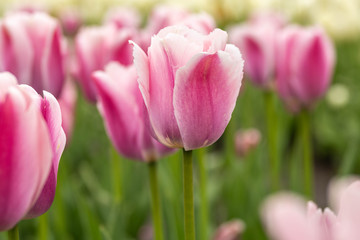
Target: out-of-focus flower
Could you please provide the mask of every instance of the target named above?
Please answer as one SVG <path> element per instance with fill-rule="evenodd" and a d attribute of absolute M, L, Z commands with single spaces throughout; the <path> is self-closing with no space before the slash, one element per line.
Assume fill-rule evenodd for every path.
<path fill-rule="evenodd" d="M 78 10 L 74 8 L 67 8 L 69 9 L 64 9 L 64 10 L 60 12 L 59 17 L 62 27 L 66 35 L 73 35 L 77 33 L 78 29 L 80 28 L 83 23 L 83 20 Z"/>
<path fill-rule="evenodd" d="M 246 130 L 240 130 L 236 132 L 235 137 L 235 148 L 237 155 L 243 157 L 247 155 L 250 151 L 258 145 L 261 140 L 261 133 L 256 129 L 248 129 Z"/>
<path fill-rule="evenodd" d="M 68 140 L 70 139 L 72 134 L 74 121 L 75 111 L 77 96 L 76 86 L 72 80 L 68 79 L 65 83 L 64 87 L 60 96 L 58 99 L 59 104 L 61 109 L 62 117 L 62 126 Z"/>
<path fill-rule="evenodd" d="M 327 208 L 323 211 L 316 206 L 313 202 L 309 202 L 306 208 L 306 203 L 302 198 L 287 194 L 278 194 L 267 199 L 262 209 L 262 216 L 270 236 L 275 240 L 300 240 L 304 239 L 311 240 L 320 240 L 324 239 L 329 240 L 355 240 L 360 238 L 359 222 L 360 210 L 359 204 L 360 198 L 360 180 L 353 183 L 342 192 L 339 209 L 339 212 L 336 216 L 331 210 Z"/>
<path fill-rule="evenodd" d="M 75 77 L 79 82 L 88 100 L 94 102 L 96 99 L 96 93 L 94 84 L 91 77 L 93 72 L 98 70 L 102 70 L 106 64 L 112 61 L 116 61 L 124 65 L 128 65 L 132 63 L 133 59 L 132 54 L 132 48 L 128 41 L 135 38 L 135 31 L 128 29 L 117 29 L 115 25 L 111 24 L 99 27 L 86 27 L 82 28 L 76 37 L 75 41 L 76 61 L 76 68 L 74 73 Z"/>
<path fill-rule="evenodd" d="M 136 29 L 140 27 L 141 21 L 141 17 L 139 13 L 136 9 L 128 7 L 114 7 L 116 8 L 111 8 L 106 14 L 104 20 L 105 24 L 109 23 L 113 23 L 114 24 L 119 28 L 134 28 Z"/>
<path fill-rule="evenodd" d="M 216 231 L 214 235 L 214 240 L 235 240 L 239 239 L 239 237 L 243 232 L 245 229 L 245 225 L 243 221 L 239 220 L 233 220 L 222 224 Z"/>
<path fill-rule="evenodd" d="M 123 155 L 129 158 L 148 162 L 157 160 L 173 150 L 164 146 L 152 137 L 146 125 L 148 121 L 145 105 L 138 87 L 136 70 L 134 66 L 124 67 L 117 63 L 111 63 L 106 66 L 105 71 L 96 71 L 93 76 L 98 94 L 98 108 L 104 120 L 106 130 L 109 137 L 118 151 Z"/>
<path fill-rule="evenodd" d="M 276 85 L 280 96 L 290 108 L 296 111 L 300 108 L 309 107 L 325 93 L 331 81 L 335 60 L 335 52 L 334 47 L 331 41 L 326 35 L 320 27 L 314 27 L 304 28 L 297 26 L 289 26 L 280 33 L 277 39 L 276 60 Z"/>
<path fill-rule="evenodd" d="M 26 85 L 17 85 L 17 81 L 15 77 L 8 73 L 0 73 L 0 80 L 0 165 L 0 182 L 7 183 L 0 186 L 0 232 L 11 228 L 19 221 L 24 218 L 29 218 L 39 216 L 48 210 L 52 203 L 55 192 L 57 171 L 60 158 L 65 145 L 65 136 L 61 126 L 61 114 L 59 106 L 55 98 L 49 92 L 44 92 L 44 98 L 42 98 L 30 87 Z"/>
<path fill-rule="evenodd" d="M 227 33 L 217 28 L 207 36 L 185 26 L 171 26 L 163 29 L 151 39 L 151 45 L 148 49 L 147 55 L 134 43 L 134 62 L 137 69 L 139 86 L 147 108 L 153 136 L 157 138 L 161 143 L 170 147 L 181 148 L 188 150 L 209 146 L 221 136 L 231 117 L 241 85 L 243 73 L 243 61 L 239 49 L 232 45 L 227 43 Z"/>
<path fill-rule="evenodd" d="M 57 21 L 53 18 L 44 13 L 37 12 L 33 13 L 28 13 L 21 12 L 7 15 L 0 24 L 0 71 L 8 71 L 15 75 L 20 83 L 31 85 L 39 94 L 44 90 L 51 92 L 56 97 L 60 96 L 64 81 L 64 58 L 65 52 L 61 30 Z"/>
<path fill-rule="evenodd" d="M 242 52 L 245 62 L 245 73 L 254 84 L 260 87 L 267 89 L 271 87 L 275 69 L 275 51 L 276 35 L 283 26 L 285 21 L 282 21 L 279 15 L 262 13 L 263 15 L 258 14 L 248 21 L 250 22 L 232 27 L 229 32 L 230 42 L 236 45 Z"/>
<path fill-rule="evenodd" d="M 327 94 L 326 95 L 326 99 L 330 106 L 332 106 L 335 108 L 339 108 L 344 106 L 348 104 L 350 96 L 349 97 L 349 92 L 348 88 L 345 85 L 338 83 L 331 86 Z"/>

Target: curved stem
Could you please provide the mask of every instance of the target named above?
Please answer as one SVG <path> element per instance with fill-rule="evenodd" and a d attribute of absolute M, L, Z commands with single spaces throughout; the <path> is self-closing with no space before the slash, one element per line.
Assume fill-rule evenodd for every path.
<path fill-rule="evenodd" d="M 21 239 L 19 237 L 19 230 L 17 224 L 16 226 L 9 230 L 8 233 L 8 240 L 17 240 Z"/>
<path fill-rule="evenodd" d="M 301 112 L 300 117 L 301 139 L 302 137 L 303 150 L 304 178 L 304 182 L 305 192 L 304 190 L 305 195 L 311 199 L 312 199 L 313 195 L 313 169 L 312 148 L 311 144 L 310 125 L 310 116 L 308 111 L 305 110 Z"/>
<path fill-rule="evenodd" d="M 272 190 L 275 191 L 279 189 L 280 185 L 280 163 L 277 150 L 277 121 L 275 111 L 274 93 L 267 91 L 264 94 L 265 105 L 266 109 L 266 113 L 267 135 L 267 140 L 269 159 L 270 163 L 271 185 Z"/>
<path fill-rule="evenodd" d="M 187 151 L 183 150 L 183 156 L 184 162 L 183 160 L 184 167 L 183 165 L 184 197 L 184 211 L 185 233 L 185 240 L 194 240 L 195 238 L 195 232 L 194 209 L 193 186 L 193 168 L 192 155 L 192 151 Z"/>
<path fill-rule="evenodd" d="M 207 190 L 207 175 L 205 161 L 205 150 L 206 149 L 202 148 L 197 150 L 198 156 L 199 175 L 200 195 L 200 217 L 201 215 L 200 224 L 200 239 L 204 239 L 204 240 L 208 239 L 208 211 Z"/>
<path fill-rule="evenodd" d="M 162 240 L 163 238 L 162 221 L 160 201 L 159 194 L 158 182 L 157 173 L 157 163 L 158 162 L 154 161 L 148 164 L 149 175 L 150 185 L 151 195 L 152 211 L 153 225 L 155 236 L 155 240 Z"/>

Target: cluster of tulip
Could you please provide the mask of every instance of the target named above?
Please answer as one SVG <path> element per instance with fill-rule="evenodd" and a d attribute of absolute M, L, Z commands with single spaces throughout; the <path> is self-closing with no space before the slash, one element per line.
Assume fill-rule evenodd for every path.
<path fill-rule="evenodd" d="M 304 27 L 288 24 L 284 18 L 275 14 L 255 14 L 248 22 L 229 28 L 229 45 L 227 32 L 216 28 L 213 18 L 206 14 L 194 14 L 178 8 L 161 6 L 155 8 L 147 21 L 146 27 L 140 28 L 141 17 L 134 9 L 121 8 L 110 11 L 101 26 L 84 26 L 77 30 L 82 23 L 76 15 L 64 15 L 61 19 L 65 32 L 74 37 L 74 41 L 68 41 L 63 35 L 59 22 L 45 13 L 29 9 L 23 9 L 8 14 L 0 21 L 0 72 L 0 139 L 0 231 L 10 230 L 9 236 L 17 235 L 15 225 L 22 219 L 38 217 L 49 209 L 54 199 L 59 161 L 65 146 L 65 136 L 71 137 L 76 93 L 72 78 L 78 82 L 87 100 L 96 104 L 103 119 L 107 134 L 118 153 L 127 158 L 145 162 L 149 170 L 154 232 L 155 240 L 163 239 L 161 202 L 158 190 L 157 161 L 179 148 L 183 150 L 183 166 L 185 239 L 195 239 L 192 150 L 204 148 L 213 144 L 221 137 L 230 121 L 241 88 L 244 70 L 246 77 L 264 92 L 267 117 L 267 139 L 272 191 L 281 189 L 281 175 L 277 136 L 278 124 L 274 107 L 274 97 L 278 94 L 289 110 L 300 117 L 303 143 L 304 173 L 304 194 L 312 198 L 313 165 L 310 138 L 309 113 L 317 100 L 323 96 L 331 81 L 335 60 L 335 52 L 331 41 L 320 27 Z M 263 218 L 271 236 L 279 240 L 306 239 L 358 239 L 359 235 L 356 231 L 356 217 L 350 208 L 359 197 L 359 183 L 355 183 L 345 190 L 338 217 L 328 210 L 323 213 L 313 203 L 309 204 L 307 217 L 303 208 L 303 201 L 292 197 L 274 196 L 265 203 L 263 210 Z M 236 138 L 238 155 L 244 155 L 260 141 L 260 133 L 256 130 L 241 133 Z M 234 222 L 222 227 L 215 235 L 216 240 L 231 239 L 243 229 L 242 223 Z M 208 239 L 205 219 L 202 229 L 203 239 Z M 292 229 L 287 227 L 289 217 L 294 221 Z"/>

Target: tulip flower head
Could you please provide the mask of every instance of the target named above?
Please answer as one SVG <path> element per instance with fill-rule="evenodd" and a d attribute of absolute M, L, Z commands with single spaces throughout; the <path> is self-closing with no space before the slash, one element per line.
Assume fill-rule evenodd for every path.
<path fill-rule="evenodd" d="M 0 23 L 0 71 L 8 71 L 15 75 L 20 84 L 27 84 L 33 87 L 39 93 L 45 90 L 51 93 L 56 97 L 60 95 L 63 85 L 65 76 L 64 61 L 65 52 L 61 30 L 59 24 L 55 19 L 44 13 L 38 12 L 31 13 L 21 12 L 15 12 L 5 17 Z"/>
<path fill-rule="evenodd" d="M 112 142 L 118 151 L 123 155 L 129 158 L 148 162 L 156 160 L 169 153 L 173 150 L 164 146 L 152 137 L 146 126 L 148 120 L 145 105 L 138 87 L 136 71 L 133 65 L 126 67 L 114 62 L 106 66 L 105 71 L 98 71 L 94 73 L 93 77 L 98 94 L 98 108 L 104 120 L 106 130 Z"/>
<path fill-rule="evenodd" d="M 278 92 L 280 96 L 290 108 L 296 111 L 300 108 L 310 108 L 314 102 L 323 96 L 329 85 L 332 77 L 335 60 L 335 52 L 333 44 L 321 28 L 315 27 L 304 28 L 297 26 L 289 26 L 282 31 L 277 38 L 276 77 L 276 84 Z"/>
<path fill-rule="evenodd" d="M 55 192 L 58 166 L 61 155 L 65 145 L 65 135 L 61 127 L 61 115 L 59 106 L 56 100 L 50 93 L 44 92 L 44 98 L 37 94 L 31 87 L 24 85 L 17 85 L 17 81 L 15 77 L 9 73 L 0 73 L 0 170 L 0 193 L 0 232 L 11 228 L 19 221 L 24 218 L 31 218 L 41 215 L 49 209 L 53 201 Z"/>
<path fill-rule="evenodd" d="M 124 65 L 128 65 L 132 63 L 132 50 L 131 45 L 127 42 L 135 37 L 135 31 L 128 29 L 117 29 L 115 25 L 110 24 L 99 27 L 85 27 L 81 29 L 75 39 L 76 57 L 76 67 L 74 71 L 75 78 L 78 80 L 88 100 L 93 102 L 96 101 L 96 92 L 94 84 L 92 80 L 92 73 L 98 70 L 103 70 L 106 64 L 112 61 L 116 61 Z"/>
<path fill-rule="evenodd" d="M 313 202 L 309 202 L 306 207 L 305 201 L 301 198 L 293 195 L 285 194 L 280 194 L 273 196 L 266 200 L 262 210 L 262 216 L 268 232 L 273 240 L 301 240 L 305 239 L 310 240 L 353 240 L 360 239 L 359 222 L 360 224 L 360 209 L 359 205 L 360 197 L 360 181 L 356 181 L 346 188 L 342 193 L 338 214 L 336 216 L 328 207 L 323 211 L 316 206 Z"/>
<path fill-rule="evenodd" d="M 231 117 L 241 85 L 243 73 L 243 61 L 239 49 L 232 45 L 227 43 L 227 33 L 217 28 L 207 36 L 185 26 L 171 26 L 163 29 L 151 39 L 151 44 L 146 54 L 141 48 L 134 43 L 134 62 L 137 69 L 139 86 L 149 114 L 149 120 L 153 136 L 166 146 L 188 150 L 209 146 L 221 136 Z"/>
<path fill-rule="evenodd" d="M 230 42 L 239 47 L 243 55 L 245 62 L 245 75 L 257 86 L 266 89 L 272 88 L 272 81 L 274 77 L 275 67 L 275 44 L 276 36 L 280 29 L 283 27 L 284 23 L 278 16 L 272 15 L 257 15 L 245 24 L 234 26 L 229 30 Z"/>

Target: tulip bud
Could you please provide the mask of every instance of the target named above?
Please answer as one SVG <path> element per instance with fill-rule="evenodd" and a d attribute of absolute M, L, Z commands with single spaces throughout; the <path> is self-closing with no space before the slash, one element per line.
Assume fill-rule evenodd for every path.
<path fill-rule="evenodd" d="M 61 127 L 61 114 L 56 100 L 50 93 L 44 92 L 44 100 L 31 87 L 24 85 L 18 86 L 15 77 L 8 73 L 0 73 L 0 79 L 0 170 L 0 182 L 7 184 L 0 186 L 0 231 L 8 230 L 14 226 L 17 222 L 26 217 L 35 217 L 47 211 L 53 200 L 55 191 L 57 170 L 59 160 L 65 144 L 65 136 Z"/>
<path fill-rule="evenodd" d="M 80 14 L 80 12 L 75 9 L 69 8 L 60 12 L 59 18 L 63 29 L 65 34 L 69 35 L 73 36 L 72 35 L 76 34 L 76 33 L 82 24 L 83 22 L 83 20 Z"/>
<path fill-rule="evenodd" d="M 128 42 L 130 39 L 134 39 L 135 33 L 133 30 L 125 29 L 118 30 L 113 24 L 97 27 L 88 27 L 82 28 L 76 37 L 75 41 L 76 59 L 76 68 L 74 74 L 83 89 L 86 97 L 93 102 L 96 100 L 96 92 L 94 84 L 91 77 L 93 72 L 98 70 L 102 70 L 106 64 L 112 61 L 116 61 L 124 65 L 128 65 L 132 63 L 133 60 L 132 55 L 132 49 Z"/>
<path fill-rule="evenodd" d="M 137 77 L 134 65 L 126 67 L 114 62 L 107 65 L 104 71 L 98 71 L 94 73 L 93 77 L 98 94 L 98 108 L 104 120 L 106 130 L 109 137 L 116 148 L 122 155 L 132 159 L 145 161 L 147 162 L 156 160 L 173 150 L 164 146 L 156 140 L 152 138 L 148 130 L 145 125 L 148 122 L 146 110 L 137 82 Z"/>
<path fill-rule="evenodd" d="M 0 71 L 8 71 L 15 75 L 20 83 L 31 85 L 39 94 L 44 90 L 51 92 L 57 98 L 60 94 L 63 86 L 64 78 L 64 58 L 65 50 L 62 41 L 62 35 L 60 27 L 58 23 L 55 19 L 44 13 L 38 12 L 32 13 L 18 12 L 6 16 L 0 24 Z"/>
<path fill-rule="evenodd" d="M 296 26 L 290 26 L 283 30 L 279 35 L 277 39 L 276 75 L 276 85 L 280 96 L 291 109 L 296 111 L 304 107 L 308 108 L 325 93 L 330 83 L 332 76 L 335 60 L 335 52 L 333 44 L 320 27 L 314 27 L 304 28 Z"/>
<path fill-rule="evenodd" d="M 270 15 L 257 15 L 248 22 L 244 24 L 235 26 L 229 30 L 230 42 L 237 46 L 242 53 L 245 61 L 245 73 L 252 82 L 259 87 L 266 89 L 271 88 L 275 70 L 275 45 L 276 35 L 283 25 L 278 16 Z"/>
<path fill-rule="evenodd" d="M 238 131 L 235 135 L 235 149 L 238 156 L 243 157 L 247 155 L 250 151 L 258 145 L 261 140 L 261 133 L 256 129 L 248 129 L 248 130 L 241 131 L 243 130 Z"/>
<path fill-rule="evenodd" d="M 146 55 L 140 47 L 134 44 L 134 61 L 137 69 L 139 86 L 149 114 L 149 120 L 153 136 L 166 146 L 188 150 L 209 146 L 221 136 L 231 117 L 241 85 L 243 73 L 243 61 L 239 49 L 227 43 L 227 33 L 217 28 L 207 36 L 181 25 L 162 29 L 157 35 L 152 37 L 151 44 Z"/>
<path fill-rule="evenodd" d="M 238 238 L 245 229 L 245 225 L 243 221 L 239 220 L 232 220 L 221 225 L 216 231 L 214 235 L 214 240 L 236 240 L 240 238 Z"/>

